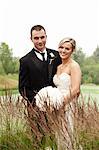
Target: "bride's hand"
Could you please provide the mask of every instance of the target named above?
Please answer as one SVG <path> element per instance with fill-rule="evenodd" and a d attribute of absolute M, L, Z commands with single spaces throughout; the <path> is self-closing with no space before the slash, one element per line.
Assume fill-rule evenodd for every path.
<path fill-rule="evenodd" d="M 64 96 L 64 98 L 63 105 L 67 105 L 70 101 L 70 97 L 67 95 L 68 96 Z"/>

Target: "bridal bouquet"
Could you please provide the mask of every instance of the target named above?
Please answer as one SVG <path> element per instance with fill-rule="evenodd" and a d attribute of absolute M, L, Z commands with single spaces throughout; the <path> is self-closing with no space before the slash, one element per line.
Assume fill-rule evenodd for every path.
<path fill-rule="evenodd" d="M 36 95 L 35 97 L 36 99 L 36 104 L 40 109 L 41 110 L 45 111 L 44 110 L 44 105 L 46 104 L 48 106 L 53 107 L 57 109 L 60 109 L 58 108 L 62 105 L 64 98 L 62 94 L 58 88 L 50 86 L 46 87 L 45 87 L 40 90 Z"/>

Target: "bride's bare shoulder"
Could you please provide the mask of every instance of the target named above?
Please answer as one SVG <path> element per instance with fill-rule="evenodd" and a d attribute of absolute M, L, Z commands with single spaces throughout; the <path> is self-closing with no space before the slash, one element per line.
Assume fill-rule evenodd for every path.
<path fill-rule="evenodd" d="M 60 69 L 62 65 L 61 63 L 60 65 L 58 65 L 57 69 Z"/>
<path fill-rule="evenodd" d="M 70 68 L 72 73 L 75 74 L 77 73 L 78 74 L 81 76 L 82 72 L 81 74 L 81 69 L 79 64 L 74 60 L 73 61 Z"/>
<path fill-rule="evenodd" d="M 71 67 L 80 67 L 78 63 L 74 60 L 72 60 Z"/>

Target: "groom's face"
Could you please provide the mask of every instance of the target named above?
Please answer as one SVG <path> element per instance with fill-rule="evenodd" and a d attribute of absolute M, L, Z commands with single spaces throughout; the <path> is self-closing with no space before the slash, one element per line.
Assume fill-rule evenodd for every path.
<path fill-rule="evenodd" d="M 32 36 L 31 39 L 34 45 L 34 47 L 40 51 L 43 51 L 45 49 L 46 41 L 47 37 L 45 32 L 42 28 L 40 31 L 33 30 L 32 32 Z"/>

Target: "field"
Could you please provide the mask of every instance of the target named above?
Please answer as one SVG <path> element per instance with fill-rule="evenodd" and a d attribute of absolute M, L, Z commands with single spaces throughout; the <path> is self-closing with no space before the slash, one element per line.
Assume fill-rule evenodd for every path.
<path fill-rule="evenodd" d="M 64 119 L 64 110 L 63 112 L 60 108 L 60 113 L 54 109 L 53 114 L 47 106 L 46 111 L 47 109 L 46 115 L 41 113 L 41 111 L 36 111 L 31 106 L 29 109 L 29 117 L 27 111 L 27 107 L 25 101 L 17 96 L 18 95 L 15 95 L 11 97 L 9 96 L 0 96 L 0 150 L 36 150 L 38 149 L 43 150 L 47 150 L 47 146 L 51 150 L 60 150 L 57 145 L 58 141 L 58 138 L 54 136 L 56 135 L 56 131 L 61 131 L 61 125 L 60 127 L 61 121 L 65 120 Z M 75 113 L 73 113 L 73 114 L 75 121 L 75 131 L 74 129 L 75 134 L 71 135 L 73 136 L 73 141 L 70 135 L 70 141 L 72 144 L 73 150 L 86 150 L 99 150 L 99 107 L 95 104 L 99 104 L 99 86 L 98 86 L 91 84 L 89 85 L 81 85 L 81 91 L 80 100 L 77 105 L 73 105 L 75 106 Z M 16 75 L 10 75 L 8 76 L 0 76 L 0 87 L 1 91 L 0 93 L 1 95 L 5 93 L 4 88 L 7 88 L 15 94 L 19 94 L 17 89 L 18 85 L 18 76 Z M 61 135 L 60 143 L 62 143 L 63 141 L 65 148 L 68 143 L 66 135 L 64 131 L 57 133 L 59 137 Z M 68 122 L 64 121 L 65 128 L 68 134 L 70 130 L 70 127 L 68 131 L 67 127 L 67 123 Z M 95 105 L 90 105 L 90 103 L 87 104 L 88 100 L 97 102 L 93 104 Z M 68 147 L 67 150 L 71 150 Z M 38 120 L 39 118 L 39 122 L 38 124 Z"/>
<path fill-rule="evenodd" d="M 15 93 L 19 92 L 17 91 L 18 87 L 18 75 L 16 74 L 12 74 L 14 75 L 10 74 L 8 75 L 0 75 L 0 95 L 4 95 L 5 91 L 5 88 L 7 90 L 11 90 L 11 92 L 15 94 Z"/>
<path fill-rule="evenodd" d="M 0 90 L 7 89 L 16 89 L 18 86 L 18 75 L 16 74 L 12 74 L 14 75 L 8 74 L 10 75 L 0 75 Z"/>
<path fill-rule="evenodd" d="M 95 101 L 94 100 L 98 103 L 99 103 L 99 86 L 93 85 L 95 84 L 92 84 L 88 85 L 81 85 L 81 92 L 84 97 L 85 100 L 88 100 L 90 97 L 91 101 Z"/>
<path fill-rule="evenodd" d="M 0 95 L 2 95 L 2 91 L 4 91 L 5 87 L 7 89 L 11 89 L 15 95 L 15 93 L 18 93 L 18 75 L 16 74 L 12 74 L 14 75 L 8 74 L 10 75 L 3 75 L 5 76 L 1 75 L 0 76 Z M 87 85 L 81 85 L 81 93 L 85 98 L 87 101 L 88 97 L 92 97 L 90 98 L 94 100 L 96 99 L 98 103 L 99 101 L 99 86 L 97 86 L 93 84 L 89 84 Z"/>

